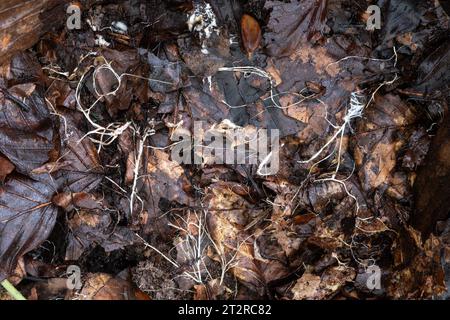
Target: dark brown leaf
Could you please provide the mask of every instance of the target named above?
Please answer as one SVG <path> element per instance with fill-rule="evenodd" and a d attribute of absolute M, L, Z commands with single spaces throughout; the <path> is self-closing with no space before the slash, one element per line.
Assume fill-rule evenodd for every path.
<path fill-rule="evenodd" d="M 34 181 L 26 178 L 18 177 L 11 177 L 0 190 L 0 280 L 5 279 L 15 267 L 18 259 L 28 252 L 39 246 L 49 235 L 52 230 L 56 220 L 57 208 L 51 204 L 51 197 L 55 191 L 54 187 L 46 183 Z"/>
<path fill-rule="evenodd" d="M 0 155 L 0 182 L 2 183 L 4 182 L 6 177 L 15 169 L 15 166 L 6 158 Z"/>
<path fill-rule="evenodd" d="M 120 278 L 114 277 L 108 274 L 98 273 L 100 274 L 89 274 L 84 284 L 80 294 L 83 300 L 150 300 L 150 298 L 144 293 L 138 289 L 129 281 L 124 280 Z"/>
<path fill-rule="evenodd" d="M 17 171 L 21 173 L 28 174 L 34 169 L 41 166 L 49 160 L 49 153 L 53 148 L 53 130 L 51 126 L 50 114 L 43 99 L 37 91 L 35 84 L 27 83 L 29 84 L 17 85 L 8 89 L 6 94 L 0 94 L 0 104 L 3 111 L 0 115 L 0 150 L 15 166 Z M 9 95 L 21 101 L 29 108 L 28 112 L 24 110 L 22 106 L 7 96 Z"/>
<path fill-rule="evenodd" d="M 133 244 L 136 240 L 135 234 L 128 228 L 115 226 L 111 217 L 107 211 L 95 210 L 80 210 L 67 222 L 70 232 L 68 236 L 68 241 L 65 258 L 67 260 L 78 260 L 84 251 L 96 245 L 100 245 L 107 252 L 111 252 Z"/>
<path fill-rule="evenodd" d="M 294 1 L 287 3 L 280 1 L 266 1 L 265 8 L 273 10 L 272 11 L 268 25 L 270 31 L 265 36 L 266 44 L 270 55 L 280 57 L 290 55 L 299 49 L 299 44 L 304 41 L 310 41 L 315 37 L 319 36 L 326 21 L 327 7 L 327 0 L 307 0 L 305 1 Z"/>
<path fill-rule="evenodd" d="M 64 164 L 64 166 L 59 165 L 55 168 L 60 169 L 54 173 L 59 187 L 68 192 L 88 192 L 96 188 L 102 179 L 103 173 L 97 151 L 93 143 L 87 138 L 80 140 L 84 137 L 84 133 L 80 131 L 74 117 L 75 113 L 68 111 L 65 112 L 59 111 L 65 119 L 60 119 L 60 128 L 59 132 L 62 142 L 60 157 L 57 159 L 59 164 Z"/>

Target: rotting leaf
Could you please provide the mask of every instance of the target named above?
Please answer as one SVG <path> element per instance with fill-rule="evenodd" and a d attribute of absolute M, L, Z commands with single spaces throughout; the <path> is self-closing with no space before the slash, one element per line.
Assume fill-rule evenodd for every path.
<path fill-rule="evenodd" d="M 102 178 L 103 172 L 97 152 L 93 143 L 79 130 L 74 117 L 74 113 L 69 111 L 61 112 L 59 133 L 62 141 L 60 156 L 56 161 L 59 164 L 52 168 L 58 169 L 54 174 L 59 187 L 68 192 L 88 192 L 96 188 Z"/>
<path fill-rule="evenodd" d="M 281 57 L 290 55 L 299 49 L 299 44 L 304 41 L 309 41 L 319 36 L 326 21 L 327 7 L 328 0 L 307 0 L 305 1 L 294 1 L 287 3 L 280 1 L 267 1 L 264 8 L 272 10 L 268 26 L 270 30 L 265 36 L 266 43 L 268 51 L 271 56 Z"/>
<path fill-rule="evenodd" d="M 115 250 L 122 249 L 126 246 L 131 245 L 136 241 L 136 236 L 130 229 L 125 227 L 115 226 L 111 217 L 107 211 L 95 210 L 78 210 L 68 221 L 69 233 L 65 259 L 74 261 L 79 259 L 83 252 L 94 245 L 100 245 L 107 252 L 111 252 Z"/>
<path fill-rule="evenodd" d="M 342 266 L 328 268 L 320 277 L 310 273 L 305 273 L 296 283 L 292 290 L 294 296 L 293 298 L 297 300 L 302 300 L 306 299 L 311 300 L 322 300 L 329 297 L 335 293 L 348 282 L 350 282 L 355 278 L 356 274 L 355 269 Z"/>
<path fill-rule="evenodd" d="M 409 135 L 407 131 L 407 126 L 414 122 L 415 117 L 410 107 L 397 96 L 389 95 L 376 97 L 374 105 L 366 110 L 365 115 L 365 120 L 359 123 L 357 131 L 357 145 L 355 149 L 355 159 L 356 165 L 360 168 L 359 175 L 364 190 L 372 190 L 388 183 L 394 173 L 397 162 L 398 153 L 401 147 L 405 145 Z"/>
<path fill-rule="evenodd" d="M 229 266 L 236 278 L 242 283 L 261 297 L 265 294 L 265 283 L 261 271 L 256 263 L 254 254 L 253 237 L 245 228 L 252 217 L 256 218 L 261 212 L 255 209 L 243 198 L 233 191 L 234 184 L 223 182 L 214 184 L 209 187 L 210 192 L 208 196 L 207 208 L 210 212 L 208 215 L 208 225 L 212 238 L 216 244 L 217 254 L 221 255 L 224 260 L 229 262 Z"/>
<path fill-rule="evenodd" d="M 39 246 L 50 234 L 56 221 L 57 209 L 51 202 L 51 197 L 55 191 L 54 187 L 47 183 L 34 181 L 29 179 L 17 176 L 9 177 L 0 191 L 0 280 L 4 280 L 15 267 L 18 259 L 28 252 Z"/>
<path fill-rule="evenodd" d="M 444 273 L 441 263 L 440 264 L 442 244 L 436 236 L 432 235 L 427 241 L 422 241 L 420 233 L 409 226 L 393 246 L 394 262 L 397 270 L 391 276 L 388 282 L 388 294 L 395 299 L 419 299 L 430 298 L 435 295 L 445 292 Z M 409 252 L 406 257 L 404 252 Z"/>
<path fill-rule="evenodd" d="M 145 185 L 144 189 L 147 194 L 148 209 L 154 213 L 159 213 L 159 203 L 161 198 L 166 198 L 167 200 L 176 202 L 182 204 L 189 205 L 192 201 L 189 195 L 184 191 L 188 187 L 189 183 L 184 174 L 182 167 L 176 162 L 170 160 L 168 155 L 164 152 L 159 150 L 154 150 L 154 156 L 150 157 L 147 166 L 147 172 L 143 178 Z"/>
<path fill-rule="evenodd" d="M 49 160 L 49 153 L 53 148 L 53 129 L 51 125 L 50 115 L 43 99 L 38 92 L 35 85 L 31 83 L 17 85 L 8 89 L 8 94 L 19 100 L 29 108 L 29 111 L 24 111 L 22 105 L 9 98 L 0 92 L 0 106 L 2 110 L 0 114 L 0 150 L 15 166 L 17 171 L 24 174 L 28 174 L 34 169 L 42 165 Z"/>
<path fill-rule="evenodd" d="M 15 166 L 6 158 L 0 155 L 0 183 L 2 183 L 4 182 L 6 177 L 15 169 Z"/>
<path fill-rule="evenodd" d="M 148 296 L 134 286 L 131 282 L 108 274 L 99 273 L 97 274 L 89 274 L 83 285 L 83 287 L 80 293 L 81 300 L 150 300 Z"/>

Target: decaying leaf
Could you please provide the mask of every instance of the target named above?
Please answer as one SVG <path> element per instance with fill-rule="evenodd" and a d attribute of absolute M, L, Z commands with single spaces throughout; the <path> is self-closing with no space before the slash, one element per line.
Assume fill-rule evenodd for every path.
<path fill-rule="evenodd" d="M 409 227 L 402 235 L 395 244 L 394 251 L 395 264 L 400 270 L 393 273 L 388 286 L 389 295 L 396 299 L 430 298 L 434 295 L 438 295 L 446 291 L 446 287 L 444 281 L 444 272 L 440 261 L 442 244 L 440 240 L 433 235 L 423 243 L 420 233 Z M 406 247 L 409 254 L 404 254 Z"/>
<path fill-rule="evenodd" d="M 299 49 L 299 44 L 305 40 L 309 41 L 320 34 L 326 20 L 327 8 L 327 0 L 309 0 L 307 1 L 295 1 L 288 3 L 280 1 L 266 1 L 265 7 L 272 10 L 269 23 L 270 32 L 265 35 L 265 39 L 267 44 L 270 55 L 280 57 L 288 55 Z"/>
<path fill-rule="evenodd" d="M 361 167 L 360 174 L 362 185 L 365 190 L 375 189 L 389 182 L 394 172 L 398 159 L 398 153 L 401 147 L 404 146 L 408 137 L 407 126 L 413 122 L 415 117 L 411 109 L 408 105 L 401 101 L 399 97 L 391 95 L 381 97 L 376 97 L 373 108 L 368 108 L 365 114 L 366 121 L 360 122 L 358 127 L 357 144 L 355 151 L 355 159 L 357 166 Z"/>
<path fill-rule="evenodd" d="M 216 244 L 218 250 L 218 254 L 229 263 L 229 267 L 237 279 L 261 296 L 264 294 L 265 288 L 261 272 L 256 263 L 254 255 L 253 236 L 246 231 L 245 228 L 252 218 L 256 218 L 256 215 L 261 214 L 258 210 L 252 209 L 250 204 L 244 199 L 233 191 L 233 187 L 237 187 L 232 184 L 222 183 L 218 183 L 210 186 L 210 191 L 208 205 L 207 207 L 210 212 L 208 216 L 208 226 L 211 231 L 211 235 Z"/>
<path fill-rule="evenodd" d="M 3 183 L 5 179 L 15 168 L 15 166 L 6 158 L 0 155 L 0 182 L 2 182 Z"/>
<path fill-rule="evenodd" d="M 53 141 L 53 130 L 51 126 L 50 114 L 42 97 L 38 92 L 36 85 L 30 83 L 15 86 L 8 89 L 8 93 L 0 93 L 0 103 L 2 110 L 0 117 L 0 150 L 15 166 L 17 171 L 21 173 L 28 174 L 34 169 L 42 165 L 49 160 L 49 152 L 54 148 Z M 29 109 L 27 112 L 22 105 L 26 105 Z M 16 143 L 19 138 L 20 144 Z"/>
<path fill-rule="evenodd" d="M 47 183 L 34 181 L 23 177 L 14 176 L 9 178 L 0 189 L 0 279 L 4 280 L 15 267 L 18 259 L 28 252 L 38 247 L 42 242 L 46 240 L 52 230 L 56 220 L 57 208 L 51 203 L 51 198 L 55 190 L 53 186 Z"/>
<path fill-rule="evenodd" d="M 356 274 L 354 270 L 343 266 L 333 267 L 326 270 L 321 276 L 317 276 L 310 273 L 305 273 L 296 283 L 291 292 L 294 294 L 294 299 L 299 300 L 309 299 L 310 300 L 320 300 L 329 298 L 345 285 L 347 282 L 351 282 L 354 278 Z"/>
<path fill-rule="evenodd" d="M 148 296 L 135 287 L 131 282 L 122 279 L 108 274 L 98 273 L 100 274 L 89 274 L 83 285 L 83 287 L 79 295 L 81 300 L 149 300 Z"/>
<path fill-rule="evenodd" d="M 56 159 L 58 164 L 59 170 L 54 173 L 58 185 L 64 190 L 68 192 L 88 192 L 96 188 L 102 178 L 102 170 L 98 154 L 93 143 L 77 128 L 77 124 L 74 118 L 74 114 L 68 111 L 60 114 L 65 118 L 60 118 L 60 128 L 59 133 L 62 140 L 62 144 L 59 158 Z"/>
<path fill-rule="evenodd" d="M 88 249 L 94 245 L 100 245 L 107 252 L 111 252 L 115 250 L 121 249 L 128 245 L 132 245 L 137 240 L 135 234 L 127 228 L 115 226 L 111 217 L 107 211 L 100 211 L 78 210 L 68 222 L 68 226 L 70 231 L 68 238 L 65 260 L 78 260 L 81 255 Z"/>

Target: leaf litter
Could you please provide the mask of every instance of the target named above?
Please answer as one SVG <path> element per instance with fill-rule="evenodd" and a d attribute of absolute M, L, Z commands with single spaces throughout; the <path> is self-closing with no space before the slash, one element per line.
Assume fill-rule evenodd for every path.
<path fill-rule="evenodd" d="M 84 8 L 81 31 L 67 31 L 62 23 L 26 42 L 28 50 L 19 52 L 12 44 L 0 72 L 0 280 L 9 279 L 29 299 L 119 300 L 124 299 L 411 299 L 448 298 L 449 271 L 448 206 L 449 153 L 448 140 L 449 16 L 436 0 L 418 3 L 395 0 L 380 3 L 386 15 L 381 30 L 365 30 L 367 1 L 230 1 L 139 1 L 105 2 Z M 176 134 L 192 134 L 197 120 L 202 122 L 202 135 L 240 128 L 249 133 L 273 129 L 280 130 L 279 172 L 270 176 L 262 173 L 261 164 L 222 164 L 214 154 L 195 164 L 178 163 L 172 153 L 178 142 Z M 82 272 L 80 288 L 67 288 L 68 267 L 76 265 Z M 368 277 L 372 267 L 379 267 L 381 283 L 376 289 L 370 288 Z M 199 156 L 194 145 L 191 156 Z M 250 144 L 242 140 L 234 146 Z"/>

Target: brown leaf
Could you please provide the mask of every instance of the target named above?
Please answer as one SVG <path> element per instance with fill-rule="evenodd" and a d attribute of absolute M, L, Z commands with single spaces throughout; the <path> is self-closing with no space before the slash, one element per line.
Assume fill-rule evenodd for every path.
<path fill-rule="evenodd" d="M 164 152 L 156 149 L 153 156 L 149 160 L 147 166 L 147 173 L 144 179 L 145 183 L 144 189 L 147 195 L 147 205 L 149 210 L 155 213 L 159 212 L 159 203 L 161 198 L 181 204 L 189 205 L 192 201 L 189 195 L 188 196 L 184 190 L 189 183 L 185 176 L 183 168 L 176 162 L 169 159 L 169 155 Z"/>
<path fill-rule="evenodd" d="M 241 33 L 243 45 L 247 53 L 250 55 L 259 47 L 262 35 L 261 34 L 261 29 L 259 24 L 257 20 L 248 14 L 243 14 L 241 21 Z"/>
<path fill-rule="evenodd" d="M 395 243 L 393 248 L 395 272 L 390 277 L 387 290 L 389 295 L 396 299 L 426 299 L 445 292 L 444 273 L 441 263 L 441 250 L 443 247 L 439 239 L 432 234 L 428 240 L 422 241 L 420 233 L 409 226 L 400 236 Z"/>
<path fill-rule="evenodd" d="M 94 245 L 100 245 L 108 252 L 121 249 L 128 245 L 132 245 L 136 240 L 135 234 L 129 228 L 123 227 L 115 226 L 111 217 L 106 211 L 94 210 L 89 211 L 85 210 L 79 210 L 74 214 L 72 218 L 68 220 L 69 232 L 65 260 L 77 260 L 83 253 L 87 249 Z"/>
<path fill-rule="evenodd" d="M 430 144 L 430 138 L 427 132 L 423 129 L 420 129 L 415 131 L 412 133 L 407 149 L 403 158 L 402 166 L 411 170 L 415 170 L 423 161 L 428 152 Z"/>
<path fill-rule="evenodd" d="M 283 56 L 290 55 L 299 48 L 299 44 L 304 41 L 310 41 L 314 36 L 319 36 L 326 21 L 327 5 L 327 0 L 308 0 L 304 1 L 295 1 L 287 3 L 280 1 L 267 1 L 265 5 L 265 9 L 272 9 L 268 26 L 270 31 L 265 35 L 268 51 L 271 56 Z"/>
<path fill-rule="evenodd" d="M 317 276 L 310 273 L 305 273 L 296 283 L 291 292 L 294 294 L 294 299 L 298 300 L 302 300 L 306 299 L 311 300 L 320 300 L 328 298 L 334 293 L 335 293 L 348 282 L 352 281 L 356 275 L 355 269 L 342 266 L 328 268 L 321 276 Z"/>
<path fill-rule="evenodd" d="M 100 200 L 96 199 L 94 195 L 87 193 L 71 193 L 65 192 L 67 193 L 60 193 L 53 196 L 52 201 L 54 204 L 62 208 L 67 211 L 71 211 L 75 207 L 83 209 L 102 209 L 103 207 Z"/>
<path fill-rule="evenodd" d="M 0 182 L 2 183 L 4 182 L 6 177 L 15 169 L 15 166 L 6 158 L 0 155 Z"/>
<path fill-rule="evenodd" d="M 28 83 L 9 88 L 7 94 L 0 94 L 0 104 L 3 111 L 0 114 L 0 150 L 16 167 L 17 171 L 24 174 L 28 174 L 34 169 L 41 166 L 49 160 L 49 153 L 53 148 L 53 129 L 51 125 L 50 115 L 42 96 L 38 93 L 34 84 Z M 22 101 L 29 109 L 29 111 L 24 111 L 23 106 L 7 96 Z"/>
<path fill-rule="evenodd" d="M 375 100 L 375 105 L 366 110 L 364 120 L 359 123 L 357 131 L 357 145 L 354 156 L 357 167 L 359 167 L 359 176 L 363 187 L 366 191 L 375 189 L 388 184 L 394 173 L 397 162 L 398 153 L 401 147 L 405 145 L 409 133 L 404 131 L 407 129 L 407 125 L 412 123 L 415 117 L 410 106 L 401 101 L 399 97 L 390 94 L 385 96 L 378 96 Z"/>
<path fill-rule="evenodd" d="M 56 221 L 57 208 L 51 204 L 51 197 L 54 192 L 54 187 L 46 183 L 34 181 L 26 178 L 18 177 L 11 177 L 0 190 L 0 280 L 4 280 L 15 267 L 18 259 L 28 252 L 39 246 L 49 235 Z"/>
<path fill-rule="evenodd" d="M 260 297 L 264 295 L 265 289 L 265 285 L 263 277 L 255 259 L 253 243 L 253 236 L 248 233 L 245 229 L 246 225 L 250 222 L 251 216 L 259 214 L 257 209 L 252 212 L 252 205 L 240 196 L 232 191 L 233 184 L 223 182 L 214 184 L 209 187 L 207 206 L 211 213 L 208 216 L 208 225 L 211 235 L 219 250 L 218 254 L 231 261 L 233 266 L 232 271 L 235 277 L 248 288 L 259 295 Z"/>
<path fill-rule="evenodd" d="M 138 289 L 130 282 L 116 277 L 116 278 L 111 275 L 102 273 L 96 274 L 89 274 L 80 293 L 81 300 L 149 300 L 148 296 Z"/>
<path fill-rule="evenodd" d="M 71 192 L 88 192 L 94 190 L 100 182 L 103 176 L 103 172 L 97 151 L 93 143 L 87 138 L 81 140 L 84 136 L 83 132 L 79 130 L 75 117 L 76 113 L 69 111 L 65 111 L 57 110 L 65 119 L 60 119 L 60 128 L 59 132 L 62 142 L 60 156 L 58 159 L 58 171 L 53 174 L 58 184 L 64 191 Z"/>

